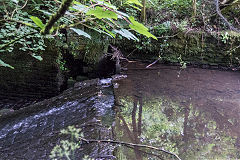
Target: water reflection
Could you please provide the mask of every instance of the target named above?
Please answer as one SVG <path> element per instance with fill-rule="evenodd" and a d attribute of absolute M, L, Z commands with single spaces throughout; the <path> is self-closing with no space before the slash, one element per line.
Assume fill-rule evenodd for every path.
<path fill-rule="evenodd" d="M 238 99 L 240 91 L 239 82 L 240 77 L 239 73 L 189 68 L 183 71 L 179 74 L 179 70 L 177 67 L 163 66 L 159 65 L 151 70 L 143 70 L 144 64 L 129 64 L 128 78 L 117 82 L 121 85 L 115 90 L 116 100 L 116 124 L 114 130 L 114 135 L 116 139 L 129 142 L 146 144 L 158 147 L 170 151 L 179 155 L 181 159 L 187 160 L 198 159 L 239 159 L 240 155 L 238 153 L 240 149 L 240 127 L 239 123 L 240 103 Z M 135 147 L 134 149 L 124 148 L 119 148 L 117 154 L 118 159 L 136 159 L 140 160 L 147 159 L 173 159 L 175 158 L 162 152 Z"/>

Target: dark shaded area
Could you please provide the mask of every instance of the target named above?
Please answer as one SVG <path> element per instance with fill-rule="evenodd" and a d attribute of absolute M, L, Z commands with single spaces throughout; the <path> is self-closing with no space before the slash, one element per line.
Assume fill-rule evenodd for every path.
<path fill-rule="evenodd" d="M 28 54 L 24 52 L 18 51 L 16 50 L 14 54 L 2 53 L 0 58 L 4 61 L 9 64 L 13 64 L 16 69 L 5 68 L 7 67 L 1 67 L 0 74 L 0 108 L 11 108 L 18 109 L 23 106 L 25 106 L 34 101 L 38 101 L 42 100 L 46 98 L 52 97 L 60 93 L 62 86 L 64 82 L 64 78 L 57 63 L 56 64 L 56 59 L 58 59 L 60 52 L 54 45 L 53 42 L 47 42 L 47 47 L 45 51 L 41 55 L 44 59 L 43 61 L 39 61 L 35 59 Z"/>
<path fill-rule="evenodd" d="M 112 56 L 110 56 L 106 55 L 102 57 L 99 62 L 97 66 L 97 73 L 98 77 L 102 78 L 106 78 L 111 76 L 111 75 L 115 74 L 116 66 L 116 61 L 114 60 L 112 60 Z"/>

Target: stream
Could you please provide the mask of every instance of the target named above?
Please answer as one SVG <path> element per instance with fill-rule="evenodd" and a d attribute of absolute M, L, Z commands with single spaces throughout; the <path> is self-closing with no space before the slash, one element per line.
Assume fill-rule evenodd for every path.
<path fill-rule="evenodd" d="M 202 159 L 206 160 L 221 159 L 240 159 L 240 141 L 240 98 L 240 74 L 236 72 L 223 71 L 193 68 L 189 67 L 184 70 L 180 70 L 180 67 L 175 66 L 155 65 L 148 69 L 144 68 L 148 65 L 141 63 L 131 63 L 126 66 L 128 69 L 127 74 L 129 78 L 119 81 L 119 88 L 115 89 L 115 94 L 117 103 L 116 116 L 116 128 L 115 126 L 116 137 L 120 140 L 135 143 L 142 143 L 165 149 L 174 153 L 184 160 L 198 160 Z M 117 154 L 118 159 L 171 159 L 172 157 L 158 151 L 150 150 L 144 150 L 144 148 L 135 148 L 131 150 L 124 148 L 119 148 Z M 144 153 L 146 152 L 154 153 L 155 155 Z"/>
<path fill-rule="evenodd" d="M 108 139 L 137 144 L 142 144 L 156 147 L 168 151 L 177 155 L 183 160 L 218 159 L 240 159 L 240 88 L 240 75 L 238 72 L 203 69 L 188 67 L 182 71 L 179 66 L 172 66 L 156 64 L 146 69 L 147 64 L 138 62 L 134 62 L 123 65 L 128 69 L 125 73 L 127 78 L 112 81 L 114 87 L 105 87 L 97 85 L 90 85 L 84 88 L 78 87 L 74 87 L 65 91 L 60 95 L 29 106 L 6 116 L 0 117 L 0 160 L 47 160 L 53 147 L 61 141 L 64 137 L 59 134 L 59 131 L 71 125 L 81 128 L 86 139 Z M 76 159 L 82 159 L 83 155 L 88 155 L 94 159 L 144 160 L 171 159 L 176 159 L 174 156 L 155 149 L 149 149 L 145 147 L 132 146 L 128 147 L 107 143 L 89 143 L 82 146 L 75 155 Z"/>

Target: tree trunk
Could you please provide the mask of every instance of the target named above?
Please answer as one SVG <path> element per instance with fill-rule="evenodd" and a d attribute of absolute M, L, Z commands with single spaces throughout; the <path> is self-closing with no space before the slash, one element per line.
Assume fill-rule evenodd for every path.
<path fill-rule="evenodd" d="M 142 0 L 142 7 L 143 5 L 141 12 L 141 22 L 146 22 L 146 0 Z"/>
<path fill-rule="evenodd" d="M 197 11 L 197 4 L 196 0 L 193 0 L 192 3 L 193 14 L 192 15 L 192 22 L 196 21 L 195 20 L 196 15 Z"/>

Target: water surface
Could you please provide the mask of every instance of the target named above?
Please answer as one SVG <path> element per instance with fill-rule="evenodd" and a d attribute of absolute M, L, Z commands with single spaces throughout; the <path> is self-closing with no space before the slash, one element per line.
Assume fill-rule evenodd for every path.
<path fill-rule="evenodd" d="M 114 82 L 114 86 L 119 88 L 104 88 L 100 86 L 92 86 L 84 88 L 71 88 L 60 95 L 44 101 L 35 104 L 22 110 L 14 112 L 15 116 L 6 117 L 4 118 L 0 116 L 0 159 L 7 160 L 18 160 L 22 159 L 33 160 L 48 160 L 51 151 L 53 147 L 66 137 L 59 136 L 59 131 L 64 128 L 71 125 L 81 128 L 86 139 L 108 139 L 137 144 L 141 144 L 153 146 L 174 153 L 184 160 L 193 160 L 240 159 L 239 150 L 240 152 L 240 98 L 239 100 L 240 92 L 240 74 L 235 72 L 201 69 L 188 67 L 187 69 L 183 70 L 176 66 L 153 65 L 152 68 L 144 68 L 149 64 L 137 63 L 128 63 L 126 73 L 128 77 Z M 147 149 L 143 147 L 125 147 L 108 143 L 100 143 L 95 143 L 83 144 L 75 155 L 76 159 L 81 159 L 84 153 L 94 159 L 103 160 L 115 159 L 122 160 L 133 160 L 176 159 L 175 157 L 160 151 L 153 149 Z"/>
<path fill-rule="evenodd" d="M 153 65 L 151 69 L 146 69 L 147 64 L 139 63 L 129 63 L 127 72 L 128 78 L 118 81 L 119 87 L 114 90 L 116 98 L 116 124 L 114 129 L 115 133 L 115 138 L 124 141 L 150 145 L 161 148 L 179 155 L 180 158 L 185 160 L 210 159 L 240 159 L 239 151 L 240 151 L 240 93 L 240 72 L 234 72 L 202 69 L 189 67 L 183 70 L 176 66 Z M 118 148 L 117 155 L 118 159 L 174 159 L 174 157 L 158 151 L 136 147 L 132 149 L 126 148 Z"/>

